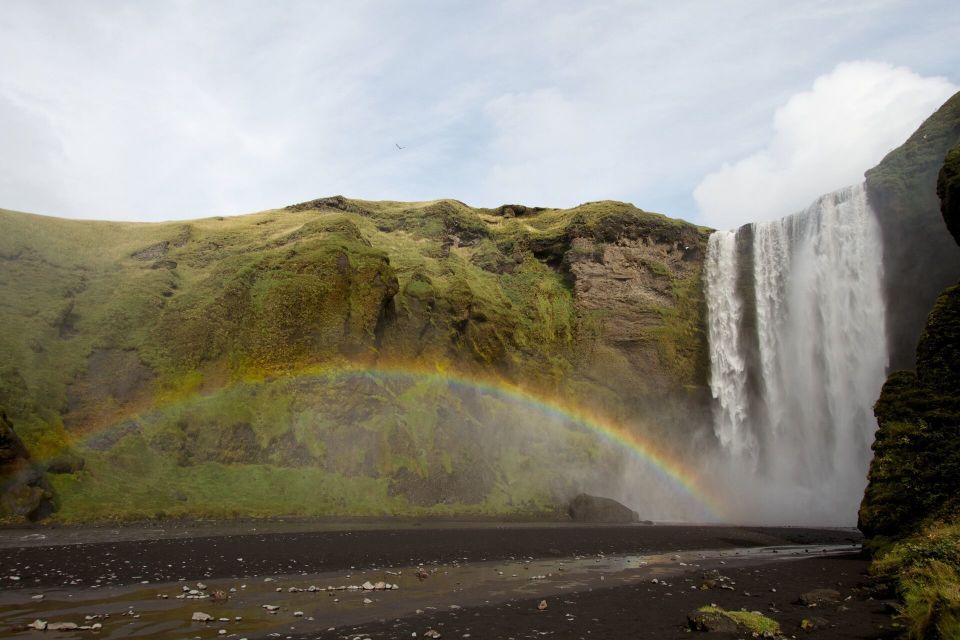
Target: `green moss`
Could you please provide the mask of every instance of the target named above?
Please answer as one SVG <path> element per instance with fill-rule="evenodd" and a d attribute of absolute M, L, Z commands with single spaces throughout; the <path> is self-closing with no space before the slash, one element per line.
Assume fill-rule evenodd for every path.
<path fill-rule="evenodd" d="M 874 408 L 879 427 L 873 447 L 874 456 L 869 473 L 869 482 L 860 511 L 860 528 L 868 536 L 907 536 L 928 521 L 952 512 L 959 505 L 955 479 L 960 477 L 960 360 L 956 343 L 960 334 L 960 287 L 952 287 L 942 294 L 930 315 L 918 349 L 917 372 L 894 372 L 888 379 Z"/>
<path fill-rule="evenodd" d="M 751 633 L 760 634 L 770 633 L 771 634 L 779 634 L 781 630 L 779 623 L 772 619 L 765 616 L 758 612 L 736 611 L 731 611 L 715 606 L 705 606 L 698 609 L 700 612 L 717 614 L 722 615 L 732 620 L 745 630 Z"/>
<path fill-rule="evenodd" d="M 960 143 L 948 151 L 937 178 L 937 193 L 941 201 L 941 213 L 948 229 L 956 242 L 960 245 Z"/>
<path fill-rule="evenodd" d="M 605 243 L 625 241 L 703 246 L 704 230 L 626 204 L 604 201 L 567 209 L 476 210 L 451 200 L 420 203 L 372 202 L 335 198 L 247 216 L 150 225 L 68 221 L 0 211 L 0 397 L 28 447 L 41 461 L 75 445 L 89 461 L 83 473 L 58 477 L 64 519 L 144 517 L 151 514 L 340 513 L 334 495 L 343 495 L 364 513 L 497 512 L 550 509 L 594 464 L 614 472 L 619 455 L 570 425 L 483 394 L 464 397 L 430 385 L 398 386 L 371 381 L 305 389 L 290 381 L 306 372 L 343 365 L 429 366 L 499 379 L 584 403 L 622 419 L 636 415 L 633 397 L 644 390 L 646 371 L 663 369 L 678 389 L 701 376 L 702 345 L 699 266 L 681 278 L 665 262 L 651 257 L 641 266 L 672 289 L 677 307 L 665 309 L 649 335 L 652 362 L 633 363 L 627 346 L 601 344 L 605 310 L 578 307 L 566 256 L 578 238 L 600 257 Z M 129 368 L 146 373 L 122 393 L 90 393 L 97 353 L 126 353 Z M 435 506 L 417 505 L 413 478 L 428 488 L 454 486 Z M 619 366 L 615 376 L 597 377 L 597 366 L 613 359 Z M 313 497 L 310 483 L 330 486 L 329 497 Z M 134 430 L 115 442 L 105 435 Z"/>
<path fill-rule="evenodd" d="M 935 523 L 914 535 L 888 547 L 886 551 L 878 555 L 870 568 L 874 574 L 894 582 L 903 603 L 899 615 L 906 623 L 910 637 L 918 640 L 931 638 L 944 639 L 960 637 L 960 522 L 954 517 L 952 521 Z"/>

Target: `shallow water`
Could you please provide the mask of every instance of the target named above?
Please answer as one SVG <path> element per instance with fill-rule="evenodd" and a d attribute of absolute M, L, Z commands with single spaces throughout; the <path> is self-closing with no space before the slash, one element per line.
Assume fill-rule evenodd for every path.
<path fill-rule="evenodd" d="M 422 565 L 429 576 L 422 580 L 417 577 L 418 566 L 366 569 L 361 571 L 205 580 L 206 594 L 221 590 L 231 595 L 224 603 L 204 599 L 177 599 L 185 586 L 195 590 L 197 583 L 173 582 L 115 587 L 8 591 L 0 594 L 0 625 L 7 629 L 25 626 L 38 618 L 49 622 L 100 623 L 104 626 L 95 636 L 103 638 L 264 637 L 271 633 L 297 634 L 342 628 L 377 620 L 410 616 L 430 610 L 481 605 L 528 598 L 551 598 L 560 594 L 658 579 L 656 587 L 675 591 L 697 587 L 701 571 L 735 565 L 787 561 L 819 554 L 847 553 L 857 548 L 850 545 L 792 546 L 681 552 L 650 555 L 614 555 Z M 364 581 L 397 583 L 398 590 L 368 591 L 340 588 L 361 585 Z M 205 623 L 191 622 L 193 612 L 202 612 L 228 620 Z M 57 632 L 57 638 L 89 638 L 95 631 Z M 28 630 L 13 633 L 17 637 L 43 637 L 45 632 Z M 307 589 L 313 585 L 322 591 L 288 592 L 292 588 Z M 274 615 L 262 607 L 269 604 L 279 608 Z M 85 622 L 86 615 L 103 617 Z M 31 599 L 38 594 L 45 596 L 42 600 Z"/>

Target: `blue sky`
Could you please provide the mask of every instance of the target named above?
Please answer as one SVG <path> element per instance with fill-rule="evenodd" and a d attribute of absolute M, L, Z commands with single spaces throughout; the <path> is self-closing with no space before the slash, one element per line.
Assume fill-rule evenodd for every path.
<path fill-rule="evenodd" d="M 72 217 L 155 220 L 250 212 L 335 193 L 366 199 L 419 200 L 452 197 L 479 207 L 511 202 L 559 207 L 608 198 L 719 227 L 791 213 L 823 192 L 854 182 L 960 86 L 960 10 L 955 2 L 858 1 L 846 2 L 606 2 L 526 1 L 296 2 L 188 1 L 145 3 L 5 0 L 0 9 L 0 207 Z"/>

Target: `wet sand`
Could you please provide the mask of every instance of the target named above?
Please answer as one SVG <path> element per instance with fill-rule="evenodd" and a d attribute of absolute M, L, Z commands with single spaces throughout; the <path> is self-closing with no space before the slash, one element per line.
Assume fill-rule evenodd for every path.
<path fill-rule="evenodd" d="M 814 613 L 838 625 L 813 632 L 824 638 L 877 637 L 891 621 L 881 605 L 855 590 L 867 565 L 856 553 L 857 532 L 839 529 L 696 526 L 589 526 L 570 524 L 384 523 L 343 527 L 297 523 L 292 533 L 275 524 L 270 532 L 256 531 L 263 523 L 248 523 L 231 528 L 175 527 L 176 536 L 146 532 L 118 541 L 110 528 L 67 532 L 67 540 L 82 534 L 87 543 L 63 545 L 61 530 L 4 530 L 0 544 L 0 627 L 20 637 L 43 636 L 42 632 L 16 630 L 36 618 L 83 623 L 85 616 L 105 615 L 98 637 L 250 637 L 295 637 L 364 638 L 421 637 L 431 627 L 446 637 L 683 637 L 686 613 L 705 604 L 766 610 L 773 602 L 787 635 L 795 635 L 805 608 L 790 604 L 803 590 L 841 585 L 853 597 L 839 607 Z M 736 589 L 693 590 L 711 567 L 736 580 Z M 231 596 L 226 602 L 179 598 L 202 580 L 208 594 L 220 589 Z M 325 590 L 329 587 L 359 585 L 368 580 L 398 584 L 398 591 Z M 194 610 L 228 620 L 203 624 L 189 622 Z M 87 632 L 57 632 L 56 637 L 90 637 Z M 263 603 L 279 607 L 275 614 L 263 610 Z M 420 565 L 429 576 L 421 580 L 415 575 Z M 546 611 L 536 609 L 541 599 L 549 600 Z M 19 537 L 32 546 L 12 546 Z"/>

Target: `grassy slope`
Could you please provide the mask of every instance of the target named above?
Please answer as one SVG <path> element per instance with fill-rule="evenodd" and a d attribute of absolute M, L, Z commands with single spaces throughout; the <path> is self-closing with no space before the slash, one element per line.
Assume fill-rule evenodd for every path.
<path fill-rule="evenodd" d="M 190 514 L 497 512 L 542 511 L 577 484 L 577 474 L 605 455 L 612 474 L 619 459 L 572 426 L 485 392 L 452 388 L 415 378 L 331 377 L 326 372 L 340 364 L 424 366 L 501 379 L 595 407 L 617 418 L 667 403 L 671 395 L 703 384 L 704 348 L 701 323 L 699 262 L 679 271 L 651 259 L 638 267 L 669 281 L 673 302 L 650 311 L 659 319 L 637 343 L 621 344 L 604 336 L 604 318 L 578 306 L 566 266 L 574 237 L 601 245 L 628 240 L 671 248 L 682 243 L 702 248 L 706 231 L 620 203 L 598 202 L 567 210 L 476 210 L 453 200 L 422 203 L 368 202 L 336 198 L 246 216 L 157 224 L 72 221 L 0 211 L 0 402 L 36 459 L 44 460 L 73 447 L 88 460 L 83 472 L 52 476 L 64 520 Z M 665 372 L 668 389 L 636 373 L 600 382 L 604 356 L 622 349 Z"/>

